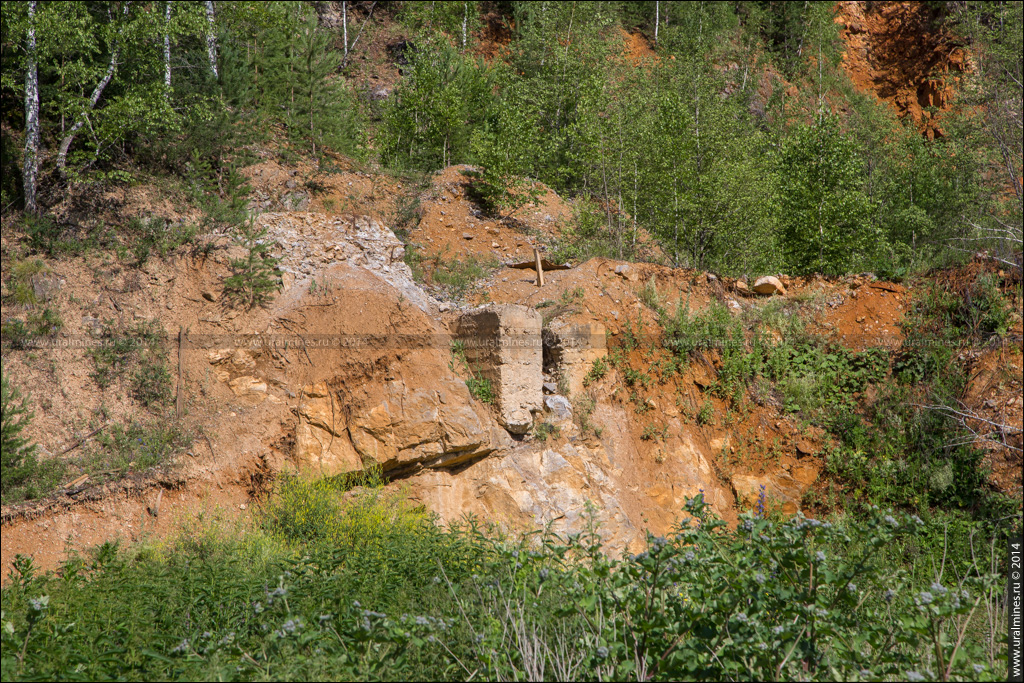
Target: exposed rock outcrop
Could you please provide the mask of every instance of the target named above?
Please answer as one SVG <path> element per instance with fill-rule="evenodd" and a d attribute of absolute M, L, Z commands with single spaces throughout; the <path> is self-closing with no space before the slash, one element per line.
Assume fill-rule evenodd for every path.
<path fill-rule="evenodd" d="M 298 410 L 299 422 L 296 433 L 296 454 L 302 466 L 313 467 L 326 474 L 357 470 L 373 465 L 386 472 L 413 467 L 449 467 L 484 456 L 512 444 L 508 435 L 495 425 L 485 408 L 472 400 L 464 384 L 436 377 L 430 386 L 409 386 L 404 380 L 396 379 L 381 385 L 362 384 L 350 390 L 342 383 L 321 382 L 304 388 Z"/>

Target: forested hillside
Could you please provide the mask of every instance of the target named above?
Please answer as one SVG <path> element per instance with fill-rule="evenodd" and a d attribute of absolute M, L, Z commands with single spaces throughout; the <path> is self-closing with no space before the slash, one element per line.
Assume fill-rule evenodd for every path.
<path fill-rule="evenodd" d="M 1006 539 L 1020 533 L 1022 502 L 1022 297 L 1024 6 L 1021 2 L 290 2 L 113 0 L 0 4 L 0 249 L 2 312 L 2 679 L 1004 680 L 1007 669 Z"/>
<path fill-rule="evenodd" d="M 335 153 L 398 171 L 432 171 L 455 163 L 482 166 L 478 190 L 488 206 L 526 201 L 530 193 L 515 193 L 515 178 L 532 177 L 565 195 L 587 197 L 596 235 L 578 235 L 578 248 L 623 256 L 635 249 L 640 228 L 655 237 L 669 263 L 734 273 L 777 271 L 835 274 L 859 270 L 901 273 L 947 262 L 956 247 L 987 247 L 1010 259 L 1020 236 L 1019 7 L 1013 4 L 928 5 L 906 30 L 939 37 L 922 76 L 940 96 L 913 103 L 918 116 L 899 120 L 898 111 L 855 86 L 841 59 L 844 27 L 828 3 L 712 3 L 540 4 L 328 3 L 217 4 L 173 3 L 106 5 L 10 3 L 4 11 L 3 60 L 4 214 L 23 206 L 42 219 L 80 192 L 86 202 L 104 186 L 170 174 L 197 194 L 225 193 L 225 181 L 259 144 L 272 139 L 292 153 L 327 160 Z M 969 245 L 1006 224 L 1012 240 Z M 922 110 L 940 123 L 920 134 Z M 912 34 L 886 49 L 913 50 Z"/>

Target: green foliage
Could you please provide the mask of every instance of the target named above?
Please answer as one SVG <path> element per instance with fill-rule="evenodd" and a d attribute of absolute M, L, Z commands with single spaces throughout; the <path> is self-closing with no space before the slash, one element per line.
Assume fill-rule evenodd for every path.
<path fill-rule="evenodd" d="M 390 99 L 378 137 L 378 143 L 382 160 L 394 168 L 432 171 L 456 163 L 464 163 L 470 159 L 472 131 L 480 125 L 490 105 L 495 78 L 488 67 L 463 55 L 443 40 L 419 46 L 412 55 L 408 71 Z"/>
<path fill-rule="evenodd" d="M 482 376 L 472 368 L 466 356 L 464 342 L 460 340 L 454 340 L 451 344 L 451 351 L 452 357 L 449 368 L 454 372 L 465 371 L 469 376 L 466 380 L 466 384 L 471 396 L 485 404 L 492 404 L 497 400 L 491 380 Z"/>
<path fill-rule="evenodd" d="M 180 7 L 169 26 L 143 6 L 102 3 L 90 6 L 74 3 L 65 5 L 41 4 L 35 14 L 41 103 L 42 139 L 56 139 L 56 146 L 69 139 L 66 171 L 70 177 L 83 179 L 88 175 L 99 181 L 123 179 L 112 167 L 97 166 L 116 157 L 138 136 L 175 132 L 182 118 L 165 95 L 162 79 L 162 34 L 166 32 L 176 40 L 194 36 L 200 28 L 198 7 Z M 25 3 L 14 3 L 4 20 L 11 20 L 4 45 L 22 45 L 28 26 Z M 21 90 L 14 80 L 24 72 L 25 55 L 23 50 L 4 49 L 4 88 Z"/>
<path fill-rule="evenodd" d="M 303 145 L 314 156 L 328 148 L 338 153 L 360 156 L 363 145 L 361 124 L 351 91 L 339 76 L 342 54 L 333 48 L 334 37 L 318 24 L 316 13 L 311 8 L 300 3 L 287 3 L 267 8 L 269 19 L 252 34 L 254 49 L 234 52 L 228 56 L 226 72 L 232 79 L 229 90 L 238 102 L 256 110 L 263 120 L 283 123 L 292 140 Z"/>
<path fill-rule="evenodd" d="M 38 303 L 33 286 L 33 278 L 37 275 L 49 272 L 41 259 L 26 259 L 12 264 L 8 281 L 8 287 L 11 298 L 15 304 L 23 306 L 34 305 Z"/>
<path fill-rule="evenodd" d="M 889 366 L 889 357 L 883 350 L 875 349 L 859 352 L 810 343 L 793 346 L 776 346 L 766 358 L 768 376 L 779 382 L 784 399 L 784 410 L 799 411 L 820 421 L 825 421 L 826 416 L 840 410 L 850 411 L 855 408 L 855 397 L 870 384 L 878 383 L 885 379 Z"/>
<path fill-rule="evenodd" d="M 607 366 L 603 358 L 596 358 L 585 376 L 583 380 L 583 385 L 588 386 L 594 382 L 598 381 L 604 378 L 607 373 Z"/>
<path fill-rule="evenodd" d="M 841 483 L 848 506 L 856 500 L 925 510 L 934 505 L 946 509 L 971 509 L 983 519 L 1004 509 L 1009 501 L 989 490 L 980 452 L 961 421 L 944 407 L 960 410 L 967 377 L 960 350 L 965 340 L 983 344 L 1006 328 L 1010 305 L 997 279 L 986 273 L 967 283 L 952 273 L 945 286 L 933 284 L 914 297 L 915 306 L 906 323 L 907 342 L 897 355 L 883 349 L 850 350 L 807 332 L 798 304 L 784 302 L 767 304 L 757 312 L 734 318 L 723 305 L 693 315 L 681 300 L 672 314 L 662 311 L 663 346 L 682 362 L 714 362 L 718 374 L 711 391 L 741 407 L 749 396 L 760 405 L 772 404 L 828 431 L 837 444 L 827 457 L 827 470 L 834 483 Z M 644 373 L 626 365 L 621 369 L 627 386 L 640 381 Z M 697 420 L 702 425 L 711 418 L 711 403 L 706 401 Z M 623 338 L 622 349 L 630 348 L 632 341 Z M 874 387 L 874 398 L 866 400 L 868 389 Z"/>
<path fill-rule="evenodd" d="M 173 224 L 163 218 L 154 216 L 147 219 L 137 218 L 130 220 L 126 228 L 126 233 L 134 239 L 131 249 L 134 256 L 136 265 L 143 266 L 154 252 L 161 258 L 165 258 L 180 246 L 191 243 L 198 231 L 196 227 L 181 223 Z"/>
<path fill-rule="evenodd" d="M 27 407 L 17 388 L 11 385 L 5 373 L 0 380 L 0 448 L 2 480 L 2 495 L 6 498 L 9 492 L 29 478 L 36 466 L 35 447 L 22 432 L 31 421 L 33 415 Z"/>
<path fill-rule="evenodd" d="M 984 178 L 990 182 L 992 201 L 972 225 L 973 230 L 968 236 L 972 249 L 983 245 L 1006 262 L 1015 262 L 1019 274 L 1021 246 L 1024 241 L 1024 195 L 1021 172 L 1024 161 L 1024 129 L 1021 125 L 1021 103 L 1024 99 L 1024 8 L 1019 2 L 1004 3 L 984 3 L 957 5 L 954 12 L 955 29 L 960 35 L 969 36 L 980 58 L 961 93 L 968 115 L 963 118 L 967 128 L 981 133 L 978 139 Z"/>
<path fill-rule="evenodd" d="M 125 425 L 115 424 L 99 432 L 87 448 L 85 457 L 73 463 L 81 474 L 89 474 L 91 478 L 100 480 L 117 478 L 131 472 L 138 472 L 156 467 L 167 467 L 171 465 L 174 457 L 191 446 L 193 437 L 179 425 L 172 422 L 158 421 L 133 421 Z"/>
<path fill-rule="evenodd" d="M 824 522 L 798 516 L 785 522 L 745 515 L 733 531 L 711 514 L 701 496 L 687 503 L 685 522 L 668 537 L 649 537 L 645 552 L 617 558 L 604 554 L 594 525 L 566 540 L 549 533 L 511 539 L 485 534 L 473 526 L 442 529 L 372 479 L 347 493 L 347 482 L 287 478 L 257 514 L 262 527 L 239 533 L 219 519 L 204 520 L 169 545 L 127 549 L 108 544 L 65 563 L 59 574 L 40 574 L 21 556 L 2 592 L 4 678 L 61 678 L 74 672 L 91 678 L 181 679 L 234 678 L 458 679 L 677 680 L 909 678 L 939 671 L 946 680 L 997 680 L 1005 675 L 1005 646 L 985 647 L 992 635 L 985 620 L 997 614 L 999 555 L 973 556 L 962 540 L 944 543 L 944 528 L 997 543 L 997 532 L 953 517 L 929 521 L 881 511 Z"/>
<path fill-rule="evenodd" d="M 440 254 L 426 259 L 415 245 L 408 245 L 404 258 L 418 281 L 430 283 L 440 288 L 451 299 L 462 299 L 477 281 L 490 275 L 501 263 L 492 255 L 482 256 L 470 255 L 463 260 L 457 259 L 446 259 Z"/>
<path fill-rule="evenodd" d="M 58 313 L 53 309 L 47 307 L 41 309 L 37 308 L 30 311 L 24 321 L 15 318 L 4 321 L 0 329 L 2 330 L 3 340 L 10 348 L 21 350 L 29 348 L 37 343 L 38 338 L 56 335 L 63 326 L 63 322 Z"/>
<path fill-rule="evenodd" d="M 830 471 L 847 482 L 848 498 L 863 498 L 879 504 L 893 504 L 924 510 L 934 505 L 944 509 L 967 509 L 982 517 L 1003 515 L 1009 500 L 991 491 L 983 465 L 983 452 L 976 445 L 976 439 L 946 407 L 960 410 L 969 378 L 962 351 L 964 344 L 985 344 L 1002 329 L 1009 304 L 992 276 L 984 273 L 967 283 L 954 276 L 948 279 L 940 274 L 914 297 L 914 306 L 905 323 L 908 340 L 892 362 L 891 371 L 896 382 L 884 385 L 877 400 L 869 406 L 863 419 L 849 411 L 839 412 L 827 423 L 839 441 L 839 447 L 827 458 Z"/>
<path fill-rule="evenodd" d="M 203 226 L 209 229 L 227 231 L 245 223 L 248 218 L 247 198 L 250 188 L 244 178 L 233 165 L 216 166 L 209 160 L 201 156 L 197 151 L 193 151 L 192 157 L 186 165 L 186 178 L 189 183 L 192 196 L 202 208 L 204 215 L 202 220 Z"/>
<path fill-rule="evenodd" d="M 561 437 L 561 428 L 555 424 L 543 421 L 539 421 L 534 425 L 533 432 L 534 438 L 541 442 L 546 442 L 548 438 L 557 439 Z"/>
<path fill-rule="evenodd" d="M 133 396 L 147 407 L 159 406 L 169 403 L 171 396 L 171 375 L 166 363 L 166 354 L 161 351 L 156 352 L 150 351 L 142 355 L 139 361 L 139 366 L 132 378 Z"/>
<path fill-rule="evenodd" d="M 788 266 L 797 274 L 822 273 L 832 275 L 842 274 L 856 268 L 875 246 L 879 238 L 870 221 L 872 207 L 862 188 L 863 174 L 855 141 L 842 133 L 835 118 L 827 115 L 821 118 L 816 125 L 800 127 L 781 155 L 780 172 L 786 180 L 781 191 L 781 233 Z"/>
<path fill-rule="evenodd" d="M 471 174 L 474 179 L 471 187 L 479 202 L 487 210 L 496 214 L 503 210 L 511 213 L 528 204 L 535 204 L 543 191 L 527 177 L 531 171 L 537 150 L 534 142 L 538 137 L 536 113 L 523 106 L 517 106 L 521 99 L 514 94 L 514 85 L 510 82 L 503 90 L 504 95 L 509 101 L 499 100 L 493 104 L 495 112 L 491 119 L 484 122 L 482 127 L 473 131 L 470 144 L 473 160 L 482 166 L 484 170 Z"/>
<path fill-rule="evenodd" d="M 592 419 L 593 414 L 596 407 L 596 398 L 590 393 L 586 393 L 573 398 L 573 418 L 580 430 L 581 435 L 585 437 L 592 434 L 595 436 L 600 437 L 603 431 L 601 427 L 593 424 Z"/>
<path fill-rule="evenodd" d="M 713 406 L 710 400 L 705 399 L 702 404 L 700 409 L 697 414 L 696 418 L 699 425 L 706 425 L 712 422 L 714 415 Z"/>
<path fill-rule="evenodd" d="M 53 257 L 69 256 L 74 257 L 96 248 L 114 246 L 111 231 L 101 223 L 93 229 L 87 229 L 72 225 L 59 224 L 50 216 L 45 215 L 38 217 L 26 214 L 23 218 L 25 231 L 29 246 L 34 252 Z"/>
<path fill-rule="evenodd" d="M 336 478 L 308 479 L 297 476 L 286 477 L 263 509 L 265 516 L 264 525 L 267 530 L 290 543 L 307 544 L 327 552 L 350 550 L 359 544 L 376 543 L 383 545 L 394 538 L 417 533 L 430 521 L 421 510 L 415 510 L 396 492 L 384 488 L 385 481 L 379 471 L 370 470 L 357 482 L 362 492 L 348 504 L 343 503 L 343 493 L 354 488 L 352 478 L 344 475 Z"/>
<path fill-rule="evenodd" d="M 267 228 L 257 228 L 254 219 L 249 219 L 237 227 L 233 240 L 247 252 L 243 257 L 232 259 L 229 264 L 234 272 L 224 280 L 224 293 L 230 299 L 248 309 L 269 302 L 282 283 L 277 266 L 280 260 L 271 254 L 271 244 L 266 240 Z"/>
<path fill-rule="evenodd" d="M 604 216 L 595 203 L 584 198 L 580 198 L 573 205 L 573 220 L 560 234 L 551 251 L 551 259 L 557 263 L 570 262 L 576 264 L 584 262 L 595 257 L 618 258 L 619 254 L 615 247 L 615 239 L 613 231 L 606 224 Z M 621 257 L 630 258 L 636 254 L 631 249 L 624 252 Z"/>
<path fill-rule="evenodd" d="M 164 404 L 169 400 L 171 379 L 166 364 L 166 352 L 163 347 L 164 332 L 157 322 L 140 322 L 129 328 L 119 328 L 108 321 L 103 330 L 100 345 L 89 349 L 88 353 L 95 365 L 91 376 L 100 388 L 107 388 L 131 370 L 131 386 L 133 396 L 148 407 Z"/>

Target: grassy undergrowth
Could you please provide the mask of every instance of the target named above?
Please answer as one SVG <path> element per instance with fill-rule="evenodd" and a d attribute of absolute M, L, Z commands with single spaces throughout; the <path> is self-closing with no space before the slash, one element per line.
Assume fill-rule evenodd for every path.
<path fill-rule="evenodd" d="M 646 552 L 614 558 L 601 553 L 596 527 L 564 540 L 549 533 L 510 538 L 472 524 L 446 529 L 372 476 L 361 481 L 285 479 L 247 527 L 200 516 L 172 541 L 129 548 L 108 544 L 68 561 L 56 573 L 39 574 L 28 559 L 18 558 L 2 595 L 3 679 L 346 680 L 524 680 L 835 679 L 995 680 L 1005 676 L 1005 648 L 994 637 L 1002 631 L 1001 592 L 992 573 L 1000 569 L 991 550 L 997 530 L 956 517 L 958 544 L 942 543 L 950 519 L 928 520 L 874 510 L 825 523 L 797 517 L 785 522 L 747 514 L 733 531 L 714 518 L 699 497 L 687 503 L 688 521 L 666 538 L 649 537 Z"/>
<path fill-rule="evenodd" d="M 54 493 L 60 486 L 87 474 L 89 486 L 116 480 L 132 474 L 172 466 L 175 457 L 190 447 L 193 441 L 193 434 L 173 420 L 150 420 L 107 425 L 67 457 L 38 458 L 34 451 L 21 458 L 17 467 L 8 469 L 5 459 L 2 500 L 4 504 L 12 504 L 45 497 Z"/>
<path fill-rule="evenodd" d="M 434 286 L 442 291 L 449 298 L 456 300 L 463 299 L 478 281 L 488 276 L 501 265 L 497 258 L 492 255 L 480 256 L 471 254 L 464 259 L 451 258 L 447 259 L 441 254 L 430 257 L 425 256 L 416 245 L 406 245 L 404 260 L 409 266 L 416 281 Z"/>

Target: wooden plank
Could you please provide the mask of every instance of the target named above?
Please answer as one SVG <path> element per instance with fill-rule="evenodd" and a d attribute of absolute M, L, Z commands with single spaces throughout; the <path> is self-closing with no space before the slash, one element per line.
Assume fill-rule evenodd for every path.
<path fill-rule="evenodd" d="M 571 269 L 571 267 L 568 263 L 564 264 L 557 264 L 542 258 L 541 261 L 541 265 L 544 271 L 567 270 Z M 515 269 L 536 269 L 536 260 L 527 261 L 508 265 L 507 267 Z"/>

